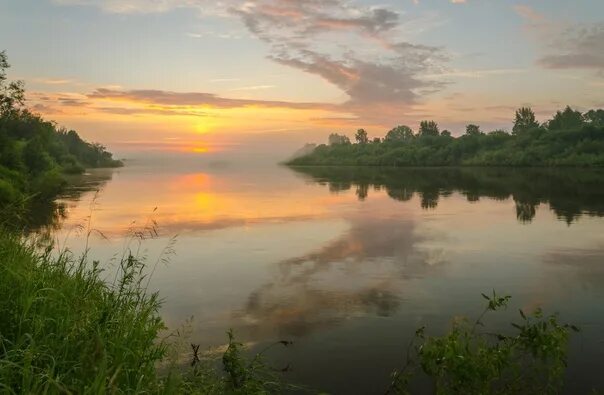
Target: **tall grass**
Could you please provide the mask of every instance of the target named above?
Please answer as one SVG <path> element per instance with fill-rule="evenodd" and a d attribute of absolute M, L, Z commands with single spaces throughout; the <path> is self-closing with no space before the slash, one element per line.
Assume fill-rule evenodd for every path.
<path fill-rule="evenodd" d="M 0 388 L 10 393 L 57 393 L 145 392 L 157 385 L 155 364 L 166 355 L 166 345 L 157 339 L 164 326 L 158 312 L 160 305 L 157 293 L 147 293 L 142 285 L 144 265 L 133 256 L 128 254 L 121 262 L 119 274 L 113 284 L 102 281 L 98 261 L 88 265 L 85 259 L 76 259 L 67 252 L 53 258 L 50 247 L 41 252 L 17 237 L 3 233 L 0 237 L 0 361 Z"/>
<path fill-rule="evenodd" d="M 148 277 L 144 261 L 138 258 L 137 248 L 125 250 L 112 281 L 106 282 L 98 261 L 89 262 L 85 253 L 80 259 L 67 252 L 56 254 L 51 246 L 41 250 L 32 243 L 12 234 L 0 231 L 0 393 L 17 394 L 99 394 L 146 393 L 169 394 L 261 394 L 280 393 L 286 388 L 294 388 L 283 384 L 274 370 L 264 363 L 262 353 L 275 345 L 289 346 L 289 341 L 276 342 L 248 360 L 244 354 L 244 346 L 234 340 L 232 332 L 228 331 L 228 346 L 222 357 L 222 372 L 217 358 L 198 355 L 199 346 L 192 345 L 192 364 L 183 364 L 173 355 L 184 338 L 175 341 L 164 325 L 159 313 L 161 302 L 157 293 L 148 292 Z M 143 239 L 145 235 L 133 233 L 133 237 Z M 153 227 L 149 227 L 140 232 L 153 232 Z"/>

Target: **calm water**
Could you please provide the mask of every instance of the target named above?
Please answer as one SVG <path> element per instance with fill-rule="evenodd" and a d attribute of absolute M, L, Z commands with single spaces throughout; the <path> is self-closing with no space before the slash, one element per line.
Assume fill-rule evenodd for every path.
<path fill-rule="evenodd" d="M 604 216 L 604 173 L 591 171 L 463 170 L 316 168 L 296 171 L 273 165 L 152 161 L 132 161 L 123 169 L 95 171 L 61 200 L 66 205 L 54 237 L 77 253 L 84 247 L 84 238 L 78 228 L 92 212 L 92 227 L 104 235 L 91 237 L 92 255 L 109 265 L 124 248 L 124 237 L 130 231 L 156 220 L 160 237 L 143 242 L 144 253 L 153 264 L 175 236 L 174 251 L 169 263 L 159 262 L 151 284 L 165 299 L 162 315 L 173 329 L 188 323 L 190 341 L 208 348 L 225 344 L 225 329 L 233 327 L 239 339 L 256 348 L 279 339 L 294 340 L 294 347 L 269 353 L 275 367 L 291 366 L 286 379 L 335 393 L 383 393 L 392 369 L 403 363 L 405 347 L 417 327 L 427 325 L 429 333 L 443 333 L 454 315 L 476 316 L 482 307 L 481 292 L 497 291 L 514 295 L 509 310 L 492 320 L 507 329 L 520 308 L 529 310 L 541 305 L 547 312 L 559 311 L 563 320 L 580 325 L 584 331 L 573 339 L 567 393 L 584 393 L 595 387 L 604 388 Z"/>

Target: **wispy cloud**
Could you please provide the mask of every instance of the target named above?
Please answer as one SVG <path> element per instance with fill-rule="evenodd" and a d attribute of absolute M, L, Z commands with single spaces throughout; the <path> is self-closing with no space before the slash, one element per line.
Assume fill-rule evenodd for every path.
<path fill-rule="evenodd" d="M 539 58 L 538 63 L 544 67 L 554 69 L 590 69 L 604 74 L 604 22 L 599 24 L 574 26 L 567 29 L 560 33 L 549 46 L 549 53 Z"/>
<path fill-rule="evenodd" d="M 571 24 L 549 20 L 547 17 L 526 5 L 515 5 L 513 8 L 518 15 L 524 19 L 526 23 L 525 28 L 534 33 L 541 47 L 542 54 L 537 58 L 537 64 L 547 69 L 590 69 L 604 74 L 604 23 L 580 24 Z"/>
<path fill-rule="evenodd" d="M 384 6 L 362 6 L 348 0 L 226 0 L 214 2 L 202 0 L 54 0 L 61 4 L 76 4 L 97 6 L 108 12 L 123 13 L 144 12 L 161 12 L 184 7 L 198 10 L 201 16 L 209 12 L 231 18 L 239 19 L 250 34 L 269 45 L 268 60 L 318 76 L 341 89 L 349 98 L 342 106 L 362 117 L 361 111 L 374 117 L 376 110 L 383 111 L 389 106 L 401 110 L 419 101 L 423 96 L 444 88 L 443 81 L 433 81 L 425 76 L 441 71 L 448 58 L 444 49 L 407 41 L 410 20 L 403 21 L 400 11 Z M 206 95 L 205 99 L 223 105 L 228 101 Z M 206 35 L 201 32 L 188 32 L 189 37 L 196 38 Z M 269 89 L 267 86 L 253 86 L 237 90 Z"/>
<path fill-rule="evenodd" d="M 209 82 L 216 83 L 233 82 L 237 82 L 241 80 L 240 78 L 217 78 L 213 79 L 210 79 Z"/>
<path fill-rule="evenodd" d="M 399 13 L 386 8 L 353 6 L 350 2 L 341 0 L 311 0 L 298 2 L 287 0 L 259 0 L 247 2 L 241 6 L 232 8 L 232 13 L 238 15 L 252 34 L 271 45 L 271 50 L 268 58 L 278 63 L 321 77 L 339 88 L 349 96 L 348 107 L 358 109 L 362 106 L 390 104 L 402 107 L 415 103 L 422 92 L 442 89 L 442 83 L 419 78 L 422 74 L 436 70 L 447 58 L 441 49 L 407 42 L 400 38 L 401 21 Z M 361 53 L 363 42 L 374 54 Z M 324 43 L 328 40 L 336 44 L 327 48 Z M 359 38 L 351 43 L 349 34 L 355 35 Z"/>
<path fill-rule="evenodd" d="M 466 69 L 468 70 L 460 69 L 456 69 L 443 71 L 437 74 L 429 75 L 429 77 L 434 78 L 445 78 L 449 77 L 470 78 L 482 78 L 492 76 L 503 76 L 513 74 L 519 74 L 527 72 L 527 70 L 522 68 L 508 68 L 506 69 Z"/>
<path fill-rule="evenodd" d="M 97 99 L 152 104 L 171 106 L 193 106 L 202 107 L 207 106 L 215 108 L 235 108 L 249 106 L 276 107 L 304 109 L 323 108 L 326 104 L 262 100 L 227 98 L 210 93 L 200 92 L 177 92 L 157 90 L 130 90 L 126 91 L 120 90 L 103 89 L 101 88 L 87 95 L 88 99 Z"/>
<path fill-rule="evenodd" d="M 518 4 L 512 7 L 515 12 L 528 23 L 531 27 L 536 27 L 548 24 L 548 21 L 544 15 L 538 12 L 528 5 Z"/>
<path fill-rule="evenodd" d="M 248 86 L 235 88 L 229 89 L 232 91 L 247 91 L 262 90 L 271 89 L 277 87 L 274 85 L 256 85 L 252 86 Z"/>
<path fill-rule="evenodd" d="M 42 84 L 51 85 L 63 85 L 73 83 L 74 81 L 70 79 L 66 79 L 46 78 L 38 78 L 33 80 L 34 82 Z"/>

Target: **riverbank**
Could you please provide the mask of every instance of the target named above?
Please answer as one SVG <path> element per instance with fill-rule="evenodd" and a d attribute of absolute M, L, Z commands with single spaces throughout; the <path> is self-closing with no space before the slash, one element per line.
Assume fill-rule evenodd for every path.
<path fill-rule="evenodd" d="M 217 361 L 207 359 L 192 346 L 190 354 L 191 366 L 182 363 L 181 356 L 170 356 L 178 351 L 174 333 L 168 331 L 159 314 L 161 303 L 159 294 L 147 292 L 148 272 L 143 261 L 128 253 L 121 259 L 116 277 L 107 282 L 97 261 L 89 261 L 86 256 L 77 259 L 66 251 L 55 256 L 50 247 L 40 250 L 31 242 L 2 231 L 0 235 L 0 314 L 3 318 L 0 322 L 0 388 L 7 393 L 156 393 L 169 394 L 278 393 L 281 386 L 266 369 L 258 357 L 248 361 L 243 355 L 243 346 L 229 334 L 229 342 L 222 358 L 224 373 L 217 369 Z"/>
<path fill-rule="evenodd" d="M 557 112 L 552 119 L 542 124 L 537 123 L 531 110 L 526 108 L 517 110 L 513 133 L 497 130 L 485 133 L 476 125 L 468 125 L 465 134 L 454 138 L 448 130 L 441 131 L 434 121 L 422 121 L 416 134 L 408 126 L 396 126 L 382 138 L 369 139 L 365 130 L 358 129 L 354 145 L 347 136 L 336 134 L 330 136 L 328 145 L 323 144 L 313 148 L 308 146 L 286 164 L 294 166 L 389 166 L 402 167 L 425 166 L 485 166 L 516 167 L 604 167 L 604 110 L 591 110 L 583 114 L 568 107 L 564 110 Z"/>

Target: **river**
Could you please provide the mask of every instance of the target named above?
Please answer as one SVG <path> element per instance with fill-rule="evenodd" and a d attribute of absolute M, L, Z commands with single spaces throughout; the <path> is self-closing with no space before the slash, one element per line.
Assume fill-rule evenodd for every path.
<path fill-rule="evenodd" d="M 91 171 L 58 200 L 62 210 L 54 218 L 51 233 L 60 248 L 68 248 L 79 255 L 87 245 L 92 256 L 110 269 L 126 248 L 137 249 L 154 270 L 150 287 L 163 297 L 162 315 L 170 329 L 183 328 L 189 342 L 201 344 L 203 350 L 225 344 L 227 328 L 233 328 L 238 339 L 255 350 L 281 338 L 295 342 L 291 347 L 271 350 L 267 356 L 276 369 L 287 366 L 286 380 L 333 393 L 384 393 L 391 371 L 402 364 L 406 346 L 417 328 L 426 324 L 428 333 L 439 334 L 446 330 L 455 316 L 476 317 L 484 306 L 480 294 L 493 291 L 513 296 L 508 310 L 486 318 L 505 332 L 518 316 L 518 307 L 529 311 L 541 305 L 546 312 L 559 312 L 561 320 L 581 326 L 582 332 L 572 338 L 566 390 L 570 395 L 604 387 L 604 205 L 604 172 L 591 170 L 429 169 L 317 168 L 293 169 L 267 163 L 203 162 L 151 158 L 129 161 L 123 169 Z M 140 245 L 135 235 L 147 235 Z"/>

